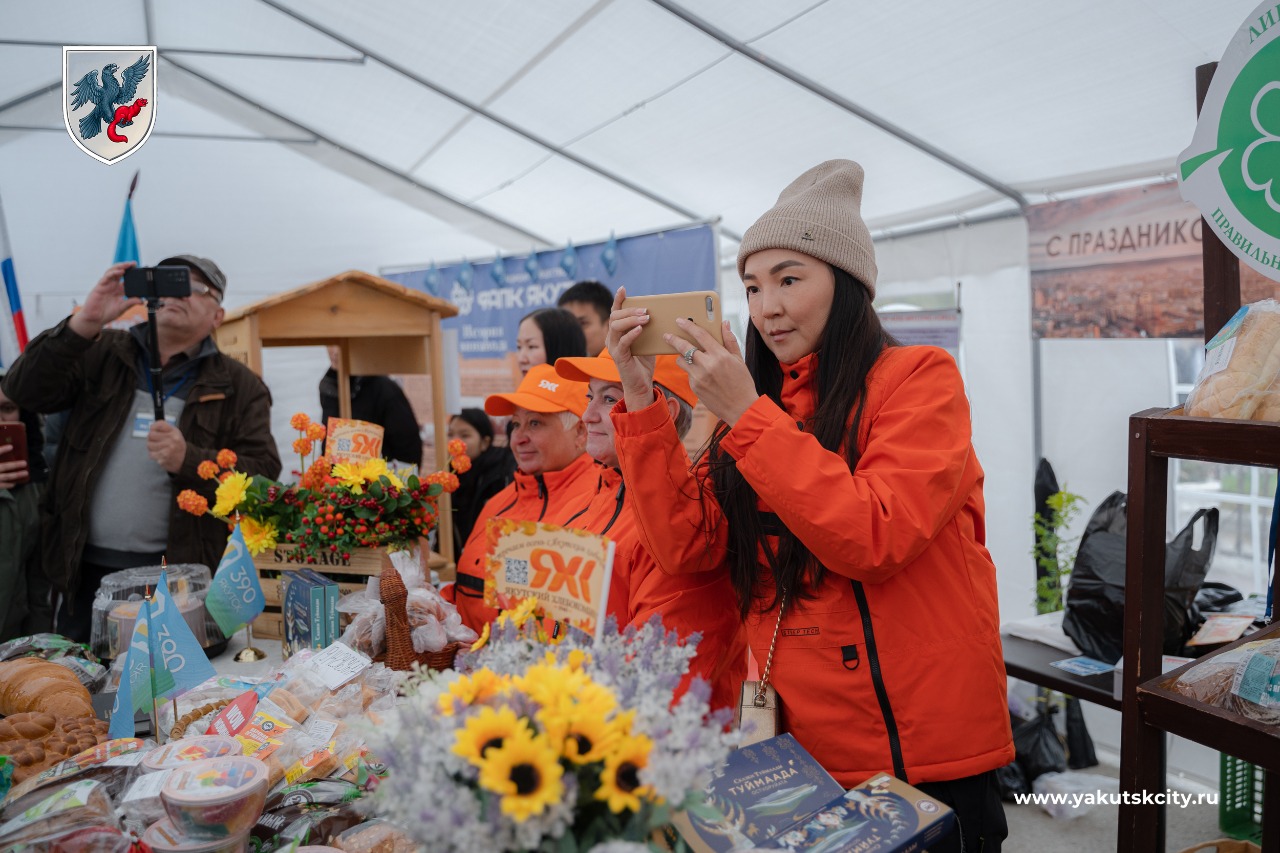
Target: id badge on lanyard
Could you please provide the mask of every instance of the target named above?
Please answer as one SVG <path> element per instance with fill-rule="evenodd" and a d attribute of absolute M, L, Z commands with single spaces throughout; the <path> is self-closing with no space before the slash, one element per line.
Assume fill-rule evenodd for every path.
<path fill-rule="evenodd" d="M 150 410 L 140 410 L 135 413 L 132 426 L 131 437 L 138 438 L 146 439 L 155 420 L 154 412 Z M 177 418 L 175 415 L 166 414 L 165 421 L 170 424 L 176 426 Z"/>

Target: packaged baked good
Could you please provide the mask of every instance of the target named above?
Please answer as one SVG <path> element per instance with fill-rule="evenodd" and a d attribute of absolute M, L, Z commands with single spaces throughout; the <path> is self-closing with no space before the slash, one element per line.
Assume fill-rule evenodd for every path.
<path fill-rule="evenodd" d="M 228 755 L 240 755 L 244 753 L 241 743 L 233 738 L 220 735 L 199 735 L 171 741 L 148 751 L 141 760 L 141 768 L 143 772 L 150 773 L 176 768 L 191 762 Z"/>
<path fill-rule="evenodd" d="M 37 850 L 48 850 L 55 840 L 79 830 L 96 826 L 118 827 L 112 802 L 101 782 L 90 780 L 82 780 L 67 784 L 0 826 L 0 850 L 28 845 Z"/>
<path fill-rule="evenodd" d="M 1280 725 L 1280 640 L 1250 642 L 1204 660 L 1190 667 L 1177 678 L 1167 683 L 1168 689 L 1209 705 L 1231 711 L 1269 725 Z"/>
<path fill-rule="evenodd" d="M 417 853 L 420 847 L 404 831 L 385 821 L 370 821 L 347 830 L 333 840 L 332 845 L 347 853 Z"/>
<path fill-rule="evenodd" d="M 115 798 L 127 785 L 148 747 L 152 746 L 153 741 L 134 738 L 112 739 L 84 750 L 27 779 L 13 788 L 4 802 L 2 816 L 7 819 L 31 806 L 48 795 L 52 787 L 76 780 L 87 779 L 103 782 L 109 796 Z"/>
<path fill-rule="evenodd" d="M 1206 346 L 1205 363 L 1185 404 L 1185 413 L 1191 416 L 1280 421 L 1280 304 L 1273 299 L 1267 299 L 1242 307 Z"/>
<path fill-rule="evenodd" d="M 153 853 L 242 853 L 246 849 L 247 833 L 219 838 L 193 838 L 182 833 L 171 820 L 165 818 L 151 825 L 142 836 L 143 843 L 149 846 Z"/>

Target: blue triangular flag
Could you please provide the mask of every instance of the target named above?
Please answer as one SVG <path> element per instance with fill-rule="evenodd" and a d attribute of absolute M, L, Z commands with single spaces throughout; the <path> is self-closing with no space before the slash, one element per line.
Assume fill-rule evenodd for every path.
<path fill-rule="evenodd" d="M 618 253 L 618 245 L 613 232 L 611 231 L 610 237 L 603 250 L 601 256 L 601 260 L 608 273 L 611 277 L 615 275 L 618 265 L 619 258 Z"/>
<path fill-rule="evenodd" d="M 137 184 L 139 174 L 135 173 L 126 202 L 115 251 L 113 259 L 113 263 L 132 261 L 140 264 L 140 255 L 131 207 L 132 196 Z"/>
<path fill-rule="evenodd" d="M 154 697 L 165 692 L 174 686 L 173 678 L 167 671 L 155 669 L 152 664 L 153 657 L 159 652 L 152 646 L 151 615 L 151 602 L 149 597 L 140 602 L 123 670 L 108 730 L 112 737 L 133 737 L 135 712 L 150 709 Z M 128 732 L 118 736 L 115 732 Z"/>
<path fill-rule="evenodd" d="M 463 290 L 469 292 L 471 288 L 472 279 L 474 275 L 474 269 L 470 261 L 465 259 L 458 271 L 457 282 Z"/>
<path fill-rule="evenodd" d="M 526 258 L 524 262 L 524 268 L 529 276 L 531 282 L 537 283 L 540 270 L 536 251 L 532 251 Z"/>
<path fill-rule="evenodd" d="M 174 687 L 161 693 L 160 698 L 178 695 L 217 675 L 214 669 L 171 595 L 167 585 L 167 573 L 162 571 L 152 606 L 151 619 L 151 630 L 154 637 L 155 666 L 165 670 L 173 677 Z"/>
<path fill-rule="evenodd" d="M 206 597 L 206 608 L 227 638 L 265 610 L 265 601 L 256 570 L 238 523 L 230 536 Z"/>
<path fill-rule="evenodd" d="M 439 272 L 433 260 L 426 274 L 424 281 L 425 286 L 428 293 L 433 296 L 439 296 L 439 291 L 440 279 Z"/>
<path fill-rule="evenodd" d="M 560 265 L 566 274 L 571 279 L 576 278 L 577 266 L 578 265 L 576 252 L 570 240 L 562 254 Z"/>
<path fill-rule="evenodd" d="M 505 265 L 500 251 L 498 252 L 491 267 L 490 275 L 495 284 L 499 287 L 505 286 Z"/>

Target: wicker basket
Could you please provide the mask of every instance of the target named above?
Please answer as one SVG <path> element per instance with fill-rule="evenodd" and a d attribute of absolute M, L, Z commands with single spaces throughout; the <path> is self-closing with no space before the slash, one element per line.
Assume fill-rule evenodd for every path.
<path fill-rule="evenodd" d="M 436 670 L 444 670 L 452 667 L 458 650 L 462 647 L 462 643 L 452 643 L 437 652 L 417 653 L 413 647 L 407 613 L 407 589 L 398 571 L 391 567 L 382 572 L 379 581 L 380 595 L 386 614 L 386 653 L 378 657 L 391 669 L 408 671 L 416 664 Z"/>

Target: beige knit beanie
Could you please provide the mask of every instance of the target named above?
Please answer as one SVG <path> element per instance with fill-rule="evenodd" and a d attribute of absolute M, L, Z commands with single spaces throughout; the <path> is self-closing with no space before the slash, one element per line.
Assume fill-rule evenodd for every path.
<path fill-rule="evenodd" d="M 858 163 L 848 160 L 829 160 L 809 169 L 782 191 L 775 206 L 763 214 L 744 234 L 738 254 L 738 269 L 741 278 L 748 257 L 757 251 L 776 248 L 791 249 L 822 260 L 849 273 L 864 285 L 874 300 L 877 269 L 873 244 L 860 212 L 864 172 Z"/>

